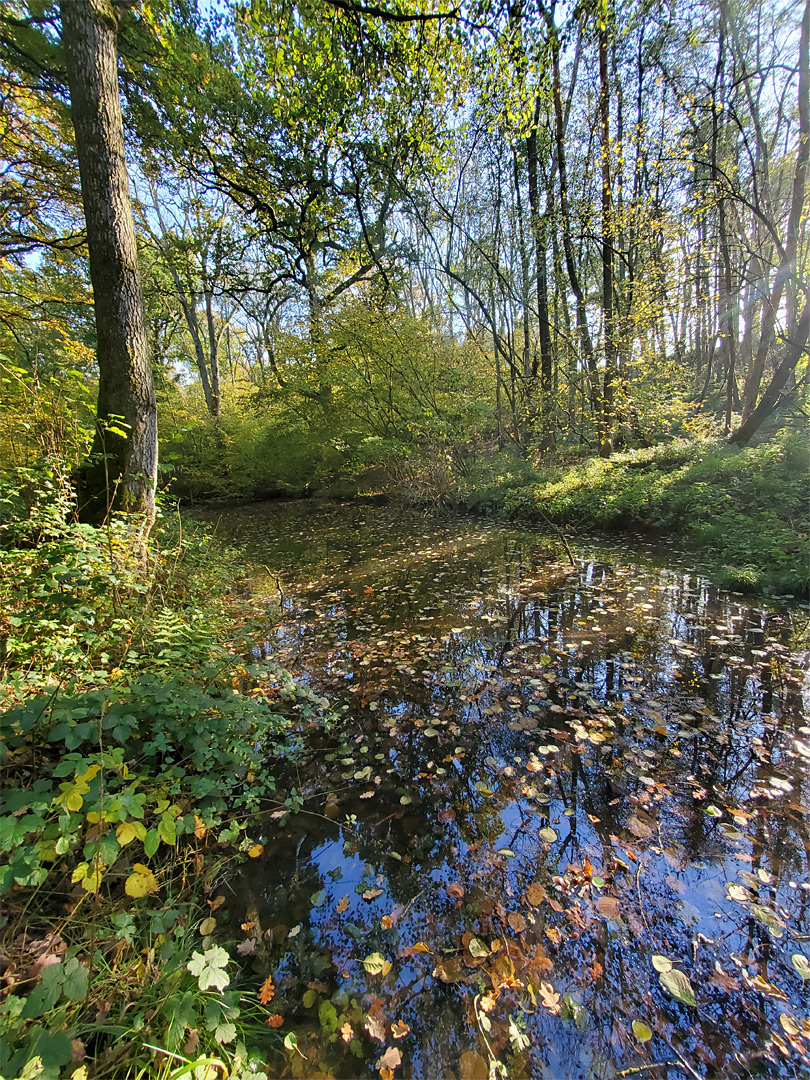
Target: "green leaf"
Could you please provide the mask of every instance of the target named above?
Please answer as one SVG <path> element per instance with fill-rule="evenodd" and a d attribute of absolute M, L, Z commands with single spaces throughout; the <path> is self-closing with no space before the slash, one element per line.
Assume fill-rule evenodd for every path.
<path fill-rule="evenodd" d="M 558 839 L 558 835 L 555 830 L 550 827 L 546 827 L 541 829 L 538 834 L 539 838 L 548 843 L 553 843 Z"/>
<path fill-rule="evenodd" d="M 88 994 L 89 976 L 89 969 L 80 963 L 75 957 L 67 961 L 65 966 L 63 992 L 68 999 L 76 1001 L 84 1000 Z"/>
<path fill-rule="evenodd" d="M 285 1048 L 291 1051 L 297 1050 L 298 1044 L 296 1033 L 291 1031 L 284 1037 L 284 1044 Z"/>
<path fill-rule="evenodd" d="M 224 969 L 227 965 L 230 959 L 227 952 L 219 946 L 214 946 L 203 954 L 195 950 L 187 966 L 190 973 L 197 978 L 200 990 L 204 991 L 212 986 L 219 990 L 223 990 L 230 984 L 230 977 Z"/>
<path fill-rule="evenodd" d="M 366 957 L 363 962 L 363 966 L 368 973 L 374 975 L 382 973 L 386 963 L 385 957 L 380 952 L 374 952 Z"/>
<path fill-rule="evenodd" d="M 659 979 L 663 987 L 677 1000 L 686 1006 L 696 1006 L 696 1000 L 694 992 L 688 977 L 681 971 L 677 969 L 661 972 Z"/>
<path fill-rule="evenodd" d="M 476 937 L 473 937 L 468 946 L 470 954 L 475 958 L 482 958 L 490 955 L 490 949 L 482 940 Z"/>
<path fill-rule="evenodd" d="M 810 980 L 810 960 L 802 954 L 797 953 L 792 955 L 791 962 L 793 966 L 803 981 Z"/>
<path fill-rule="evenodd" d="M 660 954 L 653 954 L 652 959 L 652 963 L 655 970 L 661 973 L 667 972 L 671 970 L 673 966 L 672 962 L 667 957 Z"/>

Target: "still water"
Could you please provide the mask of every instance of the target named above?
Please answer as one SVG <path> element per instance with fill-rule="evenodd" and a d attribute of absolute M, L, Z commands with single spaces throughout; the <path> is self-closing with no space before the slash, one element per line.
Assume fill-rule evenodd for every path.
<path fill-rule="evenodd" d="M 633 542 L 571 541 L 572 563 L 556 536 L 527 528 L 413 514 L 398 508 L 301 502 L 230 510 L 218 530 L 243 548 L 263 593 L 282 602 L 282 613 L 268 643 L 255 643 L 328 698 L 337 720 L 302 733 L 304 757 L 270 763 L 279 784 L 279 808 L 252 828 L 265 847 L 234 886 L 257 980 L 272 983 L 271 1024 L 296 1033 L 298 1048 L 276 1062 L 279 1076 L 485 1079 L 491 1076 L 544 1078 L 810 1076 L 810 877 L 808 693 L 802 669 L 808 614 L 802 607 L 719 592 L 679 557 Z M 291 815 L 282 804 L 289 796 L 301 807 Z"/>

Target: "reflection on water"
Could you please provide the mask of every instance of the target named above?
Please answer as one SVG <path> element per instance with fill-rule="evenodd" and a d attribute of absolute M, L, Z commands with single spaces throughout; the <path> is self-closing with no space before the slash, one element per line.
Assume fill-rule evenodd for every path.
<path fill-rule="evenodd" d="M 342 717 L 330 732 L 312 731 L 304 763 L 274 765 L 283 797 L 293 791 L 304 800 L 301 813 L 253 823 L 266 848 L 237 886 L 259 980 L 272 975 L 276 994 L 270 1007 L 298 1037 L 299 1049 L 278 1070 L 304 1077 L 485 1077 L 497 1061 L 510 1078 L 808 1075 L 810 965 L 810 840 L 806 778 L 810 749 L 796 639 L 807 612 L 720 593 L 693 572 L 657 559 L 641 544 L 582 543 L 573 568 L 555 541 L 533 530 L 454 520 L 424 519 L 389 508 L 299 504 L 231 512 L 226 529 L 244 546 L 270 594 L 281 588 L 285 607 L 271 649 L 281 661 L 332 699 Z"/>

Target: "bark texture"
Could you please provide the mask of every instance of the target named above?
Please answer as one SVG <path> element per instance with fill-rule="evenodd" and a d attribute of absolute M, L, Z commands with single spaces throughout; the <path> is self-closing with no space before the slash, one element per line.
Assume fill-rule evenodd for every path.
<path fill-rule="evenodd" d="M 117 72 L 117 15 L 111 0 L 60 0 L 62 31 L 87 233 L 96 325 L 99 384 L 96 433 L 91 463 L 83 470 L 79 493 L 81 518 L 97 524 L 113 509 L 153 514 L 157 466 L 157 419 L 128 176 Z"/>

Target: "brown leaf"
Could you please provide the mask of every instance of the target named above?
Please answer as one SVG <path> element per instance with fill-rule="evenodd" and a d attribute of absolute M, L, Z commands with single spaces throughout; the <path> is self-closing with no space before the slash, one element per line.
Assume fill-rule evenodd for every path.
<path fill-rule="evenodd" d="M 194 834 L 198 839 L 202 839 L 206 835 L 207 829 L 205 824 L 198 815 L 194 816 L 195 825 Z"/>
<path fill-rule="evenodd" d="M 377 1068 L 381 1070 L 393 1070 L 400 1066 L 402 1060 L 400 1051 L 395 1047 L 389 1047 L 382 1056 L 377 1063 Z"/>
<path fill-rule="evenodd" d="M 348 893 L 339 900 L 336 910 L 338 914 L 342 914 L 349 908 L 350 904 L 350 898 Z"/>
<path fill-rule="evenodd" d="M 258 993 L 258 997 L 261 1004 L 266 1005 L 271 1001 L 275 994 L 275 988 L 273 984 L 273 978 L 271 974 L 266 979 L 262 985 Z"/>
<path fill-rule="evenodd" d="M 369 1013 L 366 1017 L 364 1024 L 365 1029 L 372 1038 L 384 1043 L 386 1038 L 385 1023 L 379 1016 Z"/>
<path fill-rule="evenodd" d="M 628 829 L 639 839 L 648 839 L 653 836 L 653 829 L 634 815 L 628 820 L 627 825 Z"/>
<path fill-rule="evenodd" d="M 526 889 L 526 900 L 533 906 L 538 906 L 546 899 L 548 895 L 545 888 L 536 882 L 532 882 Z"/>
<path fill-rule="evenodd" d="M 354 1037 L 354 1032 L 349 1022 L 345 1022 L 340 1031 L 342 1040 L 347 1043 L 351 1042 Z"/>
<path fill-rule="evenodd" d="M 613 897 L 600 897 L 596 904 L 596 909 L 602 914 L 611 919 L 617 919 L 619 916 L 619 908 L 618 901 Z"/>
<path fill-rule="evenodd" d="M 86 1054 L 86 1050 L 84 1042 L 80 1038 L 71 1039 L 72 1057 L 72 1062 L 80 1062 L 85 1060 Z"/>
<path fill-rule="evenodd" d="M 465 894 L 465 890 L 463 885 L 459 883 L 452 883 L 446 887 L 447 896 L 459 902 L 462 900 Z"/>
<path fill-rule="evenodd" d="M 383 894 L 383 889 L 375 887 L 367 890 L 362 894 L 362 898 L 367 901 L 372 901 Z"/>
<path fill-rule="evenodd" d="M 239 955 L 246 956 L 255 954 L 257 947 L 257 939 L 253 938 L 248 938 L 237 946 L 236 950 Z"/>
<path fill-rule="evenodd" d="M 489 1074 L 489 1067 L 486 1060 L 478 1053 L 474 1051 L 465 1051 L 461 1056 L 459 1060 L 459 1074 L 460 1080 L 488 1080 Z"/>
<path fill-rule="evenodd" d="M 526 930 L 527 924 L 523 915 L 518 912 L 512 912 L 508 915 L 507 920 L 508 924 L 515 933 L 521 933 Z"/>
<path fill-rule="evenodd" d="M 282 1014 L 276 1013 L 267 1017 L 266 1024 L 272 1028 L 277 1028 L 283 1025 L 284 1021 Z"/>
<path fill-rule="evenodd" d="M 561 1010 L 560 1003 L 560 994 L 555 992 L 552 985 L 545 982 L 540 982 L 539 991 L 542 1006 L 554 1015 L 560 1015 Z"/>
<path fill-rule="evenodd" d="M 411 1030 L 410 1026 L 400 1021 L 396 1021 L 392 1026 L 392 1034 L 394 1039 L 398 1040 L 406 1036 Z"/>
<path fill-rule="evenodd" d="M 555 946 L 559 946 L 562 940 L 562 935 L 560 931 L 557 927 L 549 926 L 545 926 L 544 933 Z"/>
<path fill-rule="evenodd" d="M 189 1037 L 183 1048 L 183 1052 L 190 1057 L 194 1057 L 197 1053 L 199 1042 L 199 1033 L 198 1029 L 194 1028 L 189 1031 Z"/>

